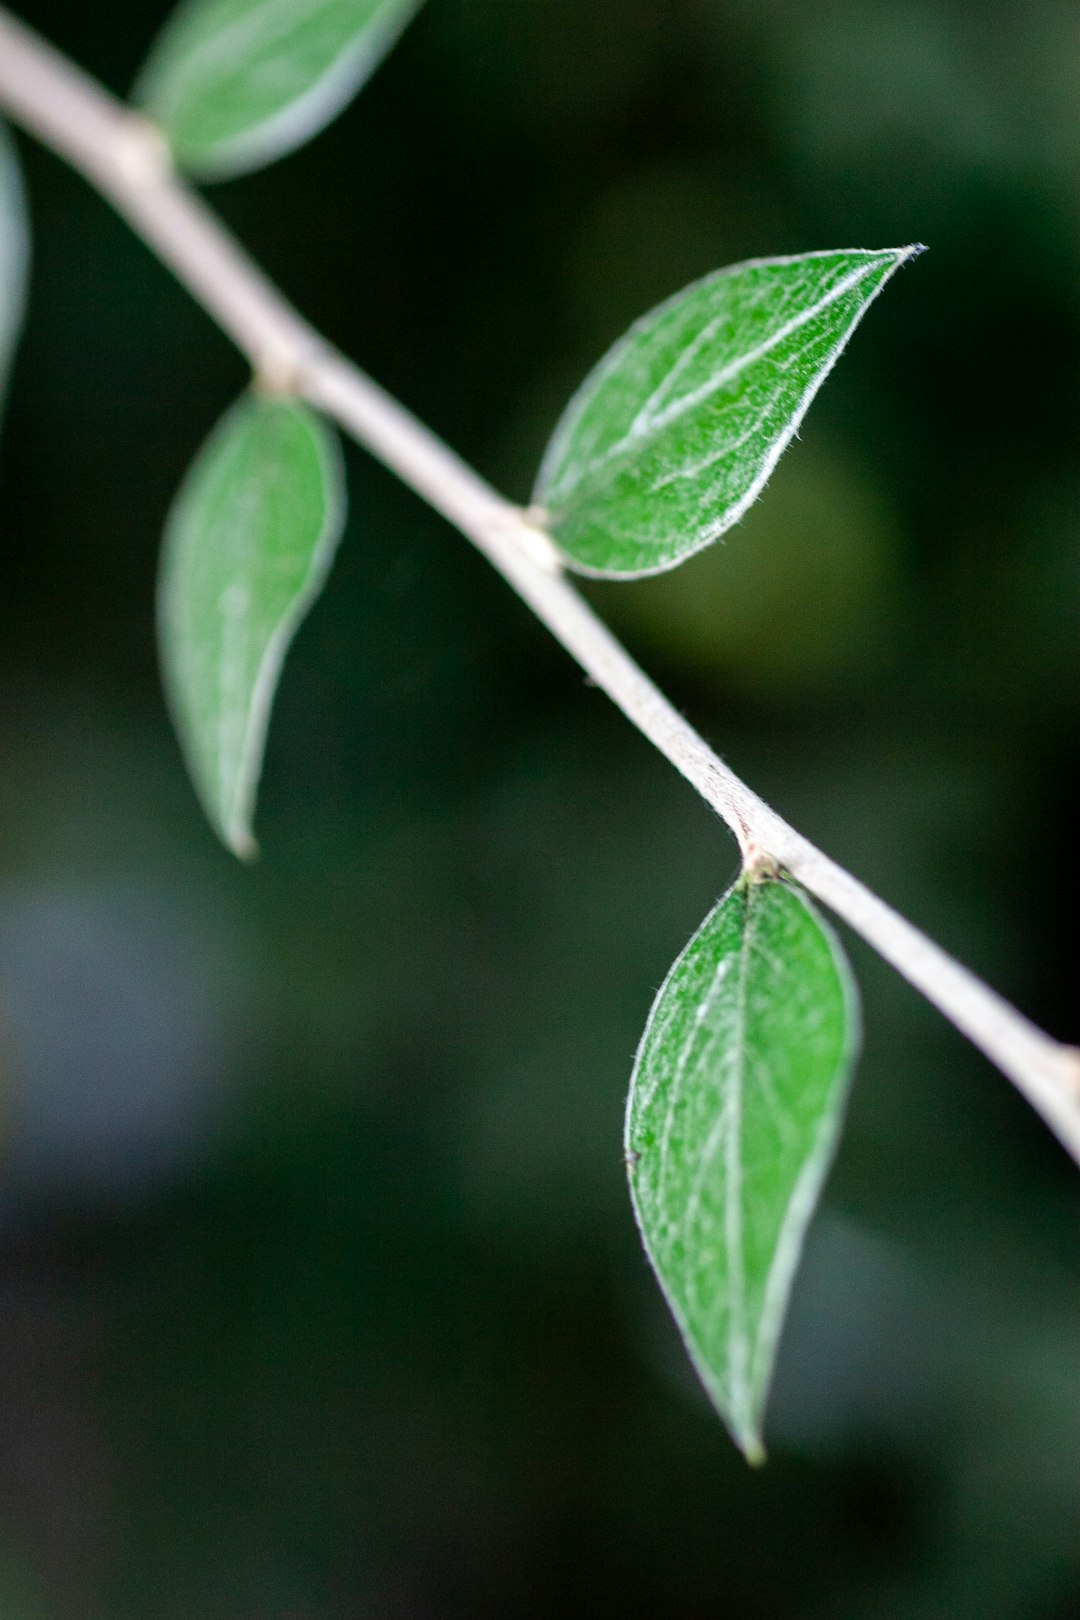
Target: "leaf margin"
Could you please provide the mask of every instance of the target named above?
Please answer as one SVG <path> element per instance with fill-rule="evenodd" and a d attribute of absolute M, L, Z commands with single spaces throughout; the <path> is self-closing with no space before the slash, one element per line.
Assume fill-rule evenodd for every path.
<path fill-rule="evenodd" d="M 755 1468 L 766 1462 L 763 1422 L 793 1284 L 810 1225 L 842 1138 L 849 1099 L 863 1040 L 862 1004 L 857 979 L 836 930 L 803 887 L 784 871 L 770 866 L 758 869 L 744 868 L 711 908 L 673 962 L 654 997 L 635 1055 L 624 1113 L 623 1155 L 635 1225 L 648 1263 L 702 1389 L 748 1463 Z M 640 1158 L 633 1135 L 637 1082 L 655 1018 L 685 961 L 723 908 L 731 899 L 772 884 L 798 899 L 824 939 L 836 973 L 843 1009 L 845 1039 L 837 1070 L 838 1098 L 817 1149 L 801 1170 L 786 1209 L 781 1238 L 769 1267 L 761 1321 L 769 1328 L 759 1327 L 757 1342 L 770 1356 L 757 1408 L 748 1424 L 734 1418 L 725 1408 L 716 1376 L 696 1340 L 683 1309 L 653 1255 L 636 1189 L 635 1172 Z"/>
<path fill-rule="evenodd" d="M 255 859 L 260 850 L 251 830 L 274 702 L 287 655 L 297 632 L 323 590 L 345 529 L 348 508 L 343 449 L 327 417 L 296 396 L 266 392 L 253 384 L 226 408 L 197 448 L 173 496 L 163 527 L 155 594 L 155 615 L 159 666 L 166 702 L 191 784 L 210 825 L 225 847 L 243 862 Z M 265 405 L 290 407 L 304 421 L 316 450 L 326 502 L 322 525 L 312 549 L 312 561 L 302 586 L 269 638 L 254 682 L 236 777 L 236 788 L 225 815 L 214 802 L 197 763 L 170 672 L 168 646 L 170 607 L 167 601 L 171 536 L 178 530 L 193 499 L 197 472 L 242 416 Z"/>
<path fill-rule="evenodd" d="M 330 67 L 301 95 L 245 131 L 218 143 L 218 156 L 205 149 L 190 152 L 170 133 L 169 98 L 159 94 L 159 84 L 168 84 L 177 35 L 182 45 L 187 13 L 194 12 L 201 0 L 181 0 L 156 35 L 133 84 L 132 100 L 162 131 L 178 170 L 196 180 L 211 183 L 254 174 L 301 149 L 318 136 L 346 110 L 392 50 L 423 5 L 424 0 L 385 0 L 386 19 L 368 22 L 359 36 L 341 48 Z"/>
<path fill-rule="evenodd" d="M 9 301 L 0 312 L 0 424 L 2 424 L 12 371 L 27 312 L 31 261 L 30 221 L 27 190 L 15 142 L 5 121 L 0 120 L 0 220 L 4 233 L 1 245 L 9 256 L 0 276 L 0 290 Z"/>
<path fill-rule="evenodd" d="M 797 436 L 807 412 L 869 308 L 898 270 L 926 251 L 925 244 L 915 242 L 897 249 L 823 249 L 787 255 L 769 255 L 741 260 L 693 280 L 637 317 L 590 369 L 570 397 L 556 423 L 539 463 L 529 509 L 543 522 L 567 568 L 580 576 L 614 582 L 631 582 L 669 572 L 713 544 L 738 523 L 762 493 L 783 453 Z M 846 254 L 882 259 L 891 257 L 893 261 L 811 381 L 784 431 L 776 438 L 749 489 L 726 512 L 722 519 L 694 541 L 662 561 L 638 568 L 604 567 L 582 561 L 561 545 L 558 535 L 558 514 L 551 511 L 546 499 L 549 474 L 575 430 L 593 393 L 613 374 L 635 340 L 649 325 L 699 290 L 740 272 Z M 840 285 L 815 307 L 821 308 L 851 290 L 850 285 Z M 802 318 L 812 318 L 813 309 Z"/>

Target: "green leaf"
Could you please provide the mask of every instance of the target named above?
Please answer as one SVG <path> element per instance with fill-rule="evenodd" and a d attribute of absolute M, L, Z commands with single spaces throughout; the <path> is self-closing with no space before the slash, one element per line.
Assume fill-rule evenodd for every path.
<path fill-rule="evenodd" d="M 375 69 L 417 8 L 420 0 L 183 0 L 160 34 L 136 86 L 136 99 L 165 132 L 178 165 L 194 174 L 219 178 L 256 169 L 305 143 L 335 118 Z"/>
<path fill-rule="evenodd" d="M 241 857 L 254 853 L 251 822 L 271 706 L 286 651 L 297 628 L 324 581 L 343 526 L 345 500 L 338 446 L 328 427 L 304 405 L 292 401 L 245 397 L 223 418 L 191 466 L 167 520 L 159 584 L 158 615 L 160 651 L 166 691 L 192 778 L 212 824 L 228 846 Z"/>
<path fill-rule="evenodd" d="M 24 197 L 18 165 L 12 145 L 4 128 L 0 125 L 0 408 L 2 408 L 12 357 L 23 318 L 28 260 L 28 233 Z"/>
<path fill-rule="evenodd" d="M 654 1002 L 635 1065 L 627 1111 L 626 1148 L 633 1203 L 646 1248 L 700 1377 L 740 1447 L 751 1461 L 762 1460 L 761 1423 L 782 1323 L 803 1238 L 835 1147 L 858 1042 L 858 1006 L 854 983 L 838 943 L 802 894 L 784 882 L 742 880 L 724 896 L 675 964 Z"/>
<path fill-rule="evenodd" d="M 851 250 L 751 261 L 716 273 L 688 287 L 637 321 L 590 374 L 564 413 L 543 461 L 534 497 L 572 567 L 599 576 L 639 577 L 669 569 L 735 524 L 759 494 L 863 312 L 896 268 L 920 249 L 909 247 L 878 252 Z"/>

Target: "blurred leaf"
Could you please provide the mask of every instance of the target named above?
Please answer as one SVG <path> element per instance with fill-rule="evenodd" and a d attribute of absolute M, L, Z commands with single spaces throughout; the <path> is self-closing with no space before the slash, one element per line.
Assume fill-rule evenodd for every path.
<path fill-rule="evenodd" d="M 673 967 L 654 1004 L 636 1061 L 628 1106 L 626 1142 L 633 1204 L 647 1250 L 703 1384 L 750 1461 L 762 1459 L 761 1422 L 783 1318 L 805 1231 L 835 1146 L 858 1039 L 857 992 L 838 943 L 802 894 L 780 881 L 742 881 L 722 899 Z"/>
<path fill-rule="evenodd" d="M 418 6 L 420 0 L 186 0 L 171 17 L 153 49 L 136 87 L 137 99 L 164 129 L 180 167 L 208 177 L 223 177 L 256 169 L 304 144 L 337 116 L 376 68 Z"/>
<path fill-rule="evenodd" d="M 754 501 L 863 313 L 893 271 L 917 250 L 910 247 L 878 252 L 844 251 L 753 261 L 715 273 L 683 290 L 636 322 L 588 377 L 562 417 L 541 467 L 534 499 L 550 513 L 551 531 L 573 565 L 585 573 L 634 577 L 666 570 L 724 533 Z"/>
<path fill-rule="evenodd" d="M 23 318 L 28 257 L 28 232 L 23 190 L 17 160 L 6 130 L 0 124 L 0 409 L 2 409 L 11 359 Z"/>
<path fill-rule="evenodd" d="M 346 503 L 336 442 L 324 422 L 298 402 L 245 397 L 226 415 L 197 456 L 174 503 L 166 526 L 159 590 L 159 633 L 165 686 L 192 777 L 210 819 L 226 844 L 239 856 L 255 852 L 250 827 L 271 705 L 285 654 L 298 625 L 323 584 L 342 528 Z"/>

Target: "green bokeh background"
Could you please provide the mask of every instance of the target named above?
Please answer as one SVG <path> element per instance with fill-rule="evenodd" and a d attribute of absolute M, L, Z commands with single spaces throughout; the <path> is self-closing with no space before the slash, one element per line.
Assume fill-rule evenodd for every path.
<path fill-rule="evenodd" d="M 1003 1081 L 889 972 L 853 945 L 866 1003 L 866 1045 L 846 1136 L 799 1282 L 768 1429 L 770 1466 L 748 1472 L 694 1382 L 639 1250 L 624 1186 L 620 1121 L 631 1058 L 655 987 L 736 866 L 733 842 L 458 538 L 359 452 L 348 451 L 351 522 L 329 589 L 297 641 L 274 721 L 252 870 L 217 849 L 185 780 L 157 686 L 152 613 L 156 544 L 172 490 L 245 372 L 223 338 L 81 183 L 22 141 L 36 230 L 32 304 L 0 453 L 0 1121 L 0 1613 L 4 1620 L 608 1620 L 1071 1620 L 1080 1613 L 1080 1192 L 1067 1159 Z M 922 240 L 932 248 L 875 305 L 759 506 L 724 543 L 664 579 L 588 592 L 733 765 L 795 822 L 1061 1036 L 1078 1039 L 1075 834 L 1080 694 L 1080 14 L 1072 0 L 432 0 L 357 104 L 315 144 L 264 173 L 215 189 L 214 202 L 307 313 L 507 491 L 522 498 L 564 397 L 629 319 L 697 274 L 747 255 Z M 141 0 L 26 0 L 23 14 L 117 90 L 130 83 L 166 7 Z"/>

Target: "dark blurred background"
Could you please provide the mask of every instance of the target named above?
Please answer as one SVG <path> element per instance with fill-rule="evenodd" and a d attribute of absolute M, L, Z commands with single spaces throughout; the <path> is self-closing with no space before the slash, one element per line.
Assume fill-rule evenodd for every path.
<path fill-rule="evenodd" d="M 36 230 L 32 302 L 0 454 L 0 1129 L 0 1614 L 4 1620 L 635 1620 L 1067 1620 L 1080 1615 L 1080 1196 L 1075 1169 L 1006 1083 L 891 973 L 853 944 L 866 1002 L 866 1046 L 845 1138 L 800 1279 L 769 1422 L 770 1465 L 748 1472 L 693 1380 L 638 1246 L 624 1185 L 620 1118 L 632 1055 L 655 987 L 736 866 L 733 842 L 462 541 L 362 453 L 349 449 L 350 528 L 328 589 L 296 643 L 274 721 L 259 819 L 262 860 L 245 870 L 216 847 L 185 780 L 157 686 L 151 598 L 161 520 L 187 461 L 246 376 L 224 339 L 83 184 L 21 140 Z M 315 144 L 261 174 L 214 189 L 214 202 L 306 312 L 508 492 L 520 498 L 568 391 L 631 318 L 699 273 L 749 255 L 924 240 L 932 248 L 876 304 L 760 504 L 727 541 L 660 581 L 589 590 L 629 643 L 743 775 L 806 831 L 1062 1037 L 1080 1038 L 1075 851 L 1080 680 L 1080 10 L 1073 0 L 432 0 L 356 105 Z M 24 0 L 23 14 L 118 91 L 127 87 L 167 7 L 159 0 Z"/>

